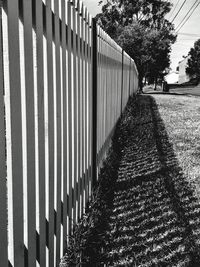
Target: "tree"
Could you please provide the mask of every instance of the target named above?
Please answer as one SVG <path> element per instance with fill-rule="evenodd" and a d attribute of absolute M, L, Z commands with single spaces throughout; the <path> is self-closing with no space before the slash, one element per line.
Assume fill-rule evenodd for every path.
<path fill-rule="evenodd" d="M 162 78 L 163 73 L 166 68 L 170 66 L 170 61 L 169 54 L 171 50 L 171 43 L 174 41 L 175 37 L 170 35 L 168 31 L 163 29 L 158 31 L 158 30 L 147 28 L 143 25 L 141 25 L 135 22 L 127 26 L 126 26 L 119 36 L 117 41 L 123 48 L 135 61 L 139 72 L 139 76 L 140 88 L 142 88 L 142 81 L 144 77 L 149 80 L 153 80 L 156 84 L 158 78 Z"/>
<path fill-rule="evenodd" d="M 194 78 L 196 78 L 199 83 L 200 79 L 200 39 L 194 43 L 194 47 L 192 48 L 191 49 L 188 55 L 189 56 L 188 63 L 188 67 L 186 69 L 187 74 L 191 77 Z"/>
<path fill-rule="evenodd" d="M 165 15 L 170 11 L 171 5 L 168 1 L 160 0 L 108 0 L 102 7 L 102 13 L 97 15 L 97 19 L 100 24 L 110 36 L 116 40 L 130 56 L 134 58 L 139 71 L 139 79 L 141 89 L 142 87 L 142 81 L 144 77 L 147 79 L 156 81 L 161 76 L 163 72 L 170 64 L 169 54 L 171 50 L 171 44 L 175 42 L 176 38 L 174 31 L 174 27 L 170 22 L 165 19 Z"/>
<path fill-rule="evenodd" d="M 105 30 L 112 38 L 118 35 L 119 26 L 124 27 L 134 22 L 136 22 L 141 25 L 148 27 L 157 28 L 161 28 L 167 24 L 165 23 L 170 23 L 164 19 L 165 15 L 170 11 L 171 7 L 171 2 L 164 0 L 107 0 L 103 5 L 104 1 L 100 1 L 100 4 L 103 4 L 102 9 L 102 13 L 98 14 L 96 18 Z"/>

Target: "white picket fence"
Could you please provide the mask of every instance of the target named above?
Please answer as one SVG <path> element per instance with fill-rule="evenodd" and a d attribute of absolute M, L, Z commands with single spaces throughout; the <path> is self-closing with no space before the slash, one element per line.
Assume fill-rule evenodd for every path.
<path fill-rule="evenodd" d="M 5 0 L 1 2 L 0 39 L 0 249 L 1 253 L 0 267 L 11 266 L 15 267 L 50 266 L 58 266 L 74 224 L 78 222 L 83 213 L 87 203 L 91 196 L 93 184 L 98 177 L 98 171 L 107 152 L 116 123 L 128 100 L 129 96 L 137 91 L 138 79 L 138 73 L 134 62 L 92 19 L 87 10 L 79 1 L 55 0 Z"/>

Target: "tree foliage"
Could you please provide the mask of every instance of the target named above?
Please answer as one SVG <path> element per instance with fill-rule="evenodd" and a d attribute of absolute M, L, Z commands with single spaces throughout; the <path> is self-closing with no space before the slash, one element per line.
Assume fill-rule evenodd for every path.
<path fill-rule="evenodd" d="M 200 81 L 200 39 L 199 39 L 194 43 L 194 47 L 192 48 L 191 49 L 188 55 L 189 55 L 188 63 L 188 67 L 186 68 L 186 72 L 188 73 L 190 77 L 194 77 L 195 78 L 199 81 Z"/>
<path fill-rule="evenodd" d="M 135 61 L 139 71 L 141 78 L 146 77 L 149 81 L 155 79 L 162 76 L 163 71 L 168 67 L 169 67 L 170 61 L 169 55 L 171 50 L 171 43 L 174 41 L 175 37 L 170 35 L 167 29 L 158 30 L 154 29 L 147 28 L 144 26 L 142 26 L 136 22 L 135 22 L 127 26 L 126 26 L 119 36 L 117 41 L 124 49 Z"/>
<path fill-rule="evenodd" d="M 107 0 L 105 4 L 104 1 L 100 1 L 100 3 L 104 3 L 102 7 L 102 13 L 98 14 L 97 17 L 102 26 L 106 31 L 109 34 L 113 37 L 118 33 L 118 27 L 120 26 L 125 27 L 131 23 L 136 22 L 147 27 L 155 28 L 160 28 L 167 24 L 171 26 L 169 22 L 163 18 L 171 9 L 171 5 L 169 1 L 163 0 Z"/>
<path fill-rule="evenodd" d="M 154 79 L 156 80 L 170 64 L 169 54 L 171 50 L 171 45 L 175 42 L 176 38 L 174 31 L 174 26 L 169 21 L 165 19 L 165 15 L 170 11 L 171 5 L 169 1 L 163 0 L 107 0 L 102 7 L 102 13 L 97 15 L 97 19 L 99 23 L 111 37 L 115 39 L 131 57 L 133 57 L 137 65 L 140 76 L 140 82 L 144 77 L 150 80 Z"/>

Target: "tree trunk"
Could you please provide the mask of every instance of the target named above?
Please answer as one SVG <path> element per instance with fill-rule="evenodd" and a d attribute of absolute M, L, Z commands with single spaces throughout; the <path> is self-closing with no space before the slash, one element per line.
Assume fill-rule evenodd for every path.
<path fill-rule="evenodd" d="M 139 93 L 143 93 L 143 75 L 142 77 L 139 73 Z"/>
<path fill-rule="evenodd" d="M 155 81 L 154 89 L 156 92 L 157 88 L 157 78 L 156 76 Z"/>
<path fill-rule="evenodd" d="M 144 81 L 144 85 L 146 85 L 147 81 L 146 75 L 144 79 L 146 79 Z"/>

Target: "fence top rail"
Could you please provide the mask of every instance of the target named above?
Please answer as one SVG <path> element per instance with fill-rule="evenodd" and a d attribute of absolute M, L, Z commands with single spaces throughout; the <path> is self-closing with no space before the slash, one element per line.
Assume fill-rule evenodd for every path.
<path fill-rule="evenodd" d="M 118 50 L 121 54 L 122 49 L 108 34 L 104 32 L 102 28 L 98 25 L 97 28 L 98 26 L 98 37 L 106 43 L 111 47 L 115 49 L 116 50 Z"/>
<path fill-rule="evenodd" d="M 130 59 L 132 63 L 133 61 L 134 63 L 134 67 L 136 71 L 137 76 L 138 74 L 138 72 L 134 59 L 130 57 L 130 55 L 119 46 L 106 32 L 102 29 L 100 25 L 97 24 L 97 32 L 98 38 L 100 38 L 102 40 L 111 47 L 113 48 L 120 53 L 122 53 L 123 50 L 123 55 L 126 62 L 127 59 L 127 63 L 130 63 Z"/>

